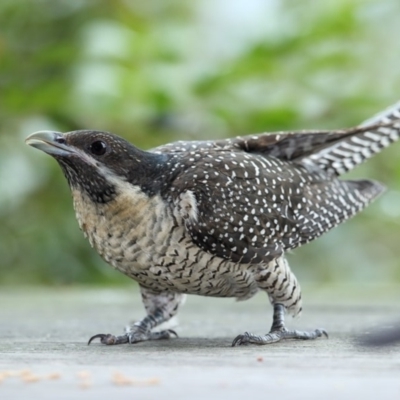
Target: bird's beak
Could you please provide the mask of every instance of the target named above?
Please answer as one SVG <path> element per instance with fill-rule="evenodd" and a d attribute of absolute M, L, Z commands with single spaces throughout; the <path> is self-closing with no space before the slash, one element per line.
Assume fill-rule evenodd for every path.
<path fill-rule="evenodd" d="M 26 138 L 25 142 L 29 145 L 45 152 L 53 156 L 66 156 L 74 152 L 66 143 L 65 137 L 61 133 L 57 132 L 49 131 L 39 131 L 30 135 Z"/>

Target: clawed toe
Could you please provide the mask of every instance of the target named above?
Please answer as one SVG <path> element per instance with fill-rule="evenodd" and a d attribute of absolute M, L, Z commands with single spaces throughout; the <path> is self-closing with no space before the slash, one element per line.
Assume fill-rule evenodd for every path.
<path fill-rule="evenodd" d="M 129 340 L 130 343 L 135 343 L 140 341 L 155 340 L 169 339 L 173 335 L 177 337 L 178 337 L 177 333 L 173 330 L 169 329 L 170 330 L 166 330 L 158 332 L 144 332 L 146 333 L 134 331 L 127 333 Z"/>
<path fill-rule="evenodd" d="M 172 336 L 179 337 L 175 330 L 171 330 L 173 329 L 169 329 L 164 331 L 162 331 L 158 333 L 162 334 L 162 339 L 168 339 L 172 337 Z"/>
<path fill-rule="evenodd" d="M 168 332 L 176 337 L 178 337 L 180 336 L 176 333 L 177 332 L 171 329 L 168 329 L 167 332 Z"/>
<path fill-rule="evenodd" d="M 234 339 L 232 343 L 232 347 L 238 346 L 249 343 L 249 336 L 248 332 L 244 332 L 246 333 L 239 335 Z"/>
<path fill-rule="evenodd" d="M 107 345 L 111 345 L 129 343 L 133 344 L 142 341 L 153 340 L 168 339 L 172 336 L 178 337 L 178 334 L 173 330 L 169 329 L 164 331 L 156 332 L 140 332 L 135 330 L 129 331 L 125 334 L 120 336 L 116 336 L 111 334 L 97 334 L 91 337 L 88 342 L 88 345 L 95 339 L 99 338 L 101 343 Z"/>
<path fill-rule="evenodd" d="M 324 337 L 329 338 L 329 335 L 325 329 L 317 329 L 317 331 L 319 331 L 321 333 L 320 336 L 326 336 Z"/>
<path fill-rule="evenodd" d="M 98 334 L 91 337 L 88 342 L 88 346 L 95 339 L 99 338 L 101 343 L 107 345 L 112 345 L 116 344 L 127 343 L 128 339 L 127 335 L 117 336 L 110 334 Z"/>
<path fill-rule="evenodd" d="M 232 343 L 232 347 L 238 346 L 251 343 L 252 344 L 264 345 L 267 344 L 275 343 L 282 340 L 287 339 L 314 340 L 322 336 L 329 337 L 327 332 L 323 329 L 317 329 L 313 331 L 307 332 L 294 330 L 290 331 L 283 327 L 281 330 L 272 331 L 267 334 L 263 336 L 259 336 L 246 332 L 243 334 L 239 335 L 234 339 Z"/>
<path fill-rule="evenodd" d="M 274 306 L 273 323 L 270 332 L 265 335 L 260 336 L 247 332 L 241 335 L 239 335 L 232 341 L 232 347 L 250 343 L 253 344 L 264 345 L 278 342 L 285 339 L 313 340 L 322 336 L 329 337 L 325 329 L 316 329 L 312 331 L 305 331 L 289 330 L 285 327 L 284 320 L 285 307 L 281 304 L 277 303 Z"/>
<path fill-rule="evenodd" d="M 108 345 L 111 345 L 115 343 L 116 336 L 109 334 L 96 334 L 89 339 L 88 344 L 89 345 L 95 339 L 99 338 L 101 343 Z"/>

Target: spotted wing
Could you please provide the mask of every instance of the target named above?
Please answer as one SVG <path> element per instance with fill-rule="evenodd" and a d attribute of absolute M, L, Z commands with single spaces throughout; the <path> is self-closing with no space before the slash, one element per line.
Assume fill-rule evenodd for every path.
<path fill-rule="evenodd" d="M 261 155 L 252 155 L 242 151 L 221 151 L 199 151 L 197 160 L 191 160 L 191 167 L 177 177 L 174 183 L 174 191 L 179 194 L 190 190 L 195 196 L 197 208 L 197 218 L 186 218 L 186 227 L 194 242 L 201 248 L 220 257 L 241 263 L 258 263 L 267 262 L 282 254 L 286 250 L 291 249 L 314 239 L 360 210 L 382 191 L 382 187 L 378 184 L 368 181 L 339 181 L 314 166 L 285 162 L 273 157 L 265 157 Z"/>

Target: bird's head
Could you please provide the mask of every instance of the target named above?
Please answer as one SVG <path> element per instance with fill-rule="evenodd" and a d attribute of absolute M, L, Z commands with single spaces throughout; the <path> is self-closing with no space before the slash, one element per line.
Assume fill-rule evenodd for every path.
<path fill-rule="evenodd" d="M 153 195 L 161 189 L 162 183 L 159 178 L 164 165 L 166 156 L 140 150 L 125 140 L 115 135 L 105 132 L 85 130 L 63 133 L 48 131 L 41 131 L 31 134 L 26 140 L 26 144 L 41 150 L 54 157 L 60 165 L 72 190 L 84 191 L 96 203 L 106 203 L 114 199 L 121 184 L 126 182 L 138 186 L 148 195 Z"/>

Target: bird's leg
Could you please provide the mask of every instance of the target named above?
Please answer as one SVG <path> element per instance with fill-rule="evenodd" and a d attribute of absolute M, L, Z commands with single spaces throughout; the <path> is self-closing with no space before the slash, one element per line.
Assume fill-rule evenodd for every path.
<path fill-rule="evenodd" d="M 301 311 L 302 307 L 301 290 L 296 278 L 292 272 L 285 257 L 280 257 L 259 269 L 256 279 L 260 289 L 265 290 L 268 294 L 271 302 L 274 308 L 273 321 L 270 332 L 263 336 L 258 336 L 247 332 L 236 337 L 231 345 L 234 346 L 250 343 L 257 344 L 268 344 L 277 342 L 284 339 L 302 339 L 304 340 L 315 339 L 323 335 L 328 336 L 325 330 L 321 329 L 317 329 L 313 331 L 307 332 L 286 329 L 284 322 L 284 317 L 286 310 L 293 315 L 298 315 Z"/>
<path fill-rule="evenodd" d="M 289 330 L 285 328 L 284 319 L 285 308 L 282 304 L 276 303 L 274 306 L 273 322 L 269 333 L 263 336 L 259 336 L 246 332 L 242 335 L 238 335 L 233 341 L 232 346 L 236 346 L 249 343 L 263 345 L 277 342 L 286 339 L 295 339 L 310 340 L 315 339 L 324 335 L 328 337 L 327 332 L 323 329 L 317 329 L 313 331 L 308 331 Z"/>
<path fill-rule="evenodd" d="M 88 345 L 93 339 L 100 338 L 101 343 L 109 345 L 114 344 L 135 343 L 141 341 L 163 339 L 169 339 L 173 334 L 177 336 L 176 332 L 170 329 L 158 332 L 150 332 L 153 328 L 165 321 L 163 310 L 157 308 L 154 313 L 148 315 L 140 321 L 133 324 L 132 326 L 127 326 L 125 334 L 117 336 L 110 334 L 99 334 L 92 336 L 89 340 Z"/>
<path fill-rule="evenodd" d="M 133 343 L 149 340 L 169 339 L 173 335 L 177 336 L 176 332 L 170 329 L 152 333 L 152 329 L 171 318 L 177 313 L 179 305 L 182 303 L 184 296 L 180 294 L 167 292 L 165 293 L 155 293 L 142 287 L 141 288 L 142 299 L 146 310 L 148 314 L 141 320 L 126 328 L 126 333 L 118 336 L 110 334 L 99 334 L 92 336 L 89 340 L 88 345 L 94 339 L 99 338 L 102 343 L 108 345 L 116 344 Z"/>

